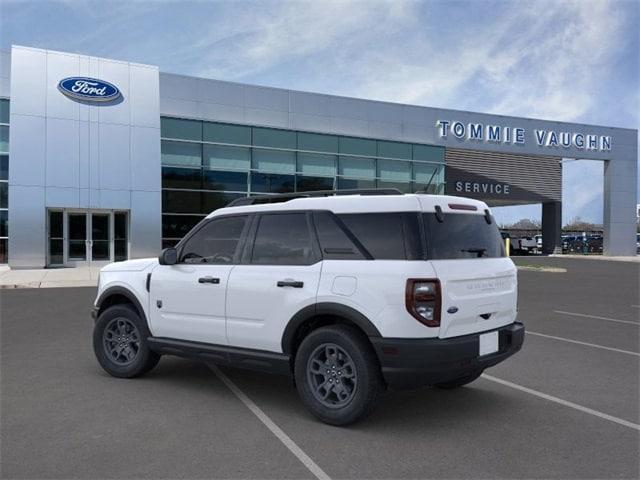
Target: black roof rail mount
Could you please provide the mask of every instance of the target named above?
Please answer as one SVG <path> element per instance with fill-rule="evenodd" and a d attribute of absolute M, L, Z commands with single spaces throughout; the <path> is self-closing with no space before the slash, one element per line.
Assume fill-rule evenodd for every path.
<path fill-rule="evenodd" d="M 276 194 L 261 195 L 237 198 L 230 202 L 226 207 L 246 206 L 251 205 L 273 203 L 285 202 L 293 199 L 300 198 L 323 197 L 345 195 L 404 195 L 400 190 L 392 188 L 387 188 L 383 189 L 355 189 L 333 190 L 308 191 Z"/>

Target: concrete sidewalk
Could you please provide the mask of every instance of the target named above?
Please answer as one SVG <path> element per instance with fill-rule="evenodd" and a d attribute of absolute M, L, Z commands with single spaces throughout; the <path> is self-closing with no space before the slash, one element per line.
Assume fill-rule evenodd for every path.
<path fill-rule="evenodd" d="M 614 257 L 599 255 L 564 254 L 552 254 L 548 257 L 559 258 L 584 259 L 589 260 L 611 261 L 626 262 L 640 263 L 640 254 L 633 256 L 618 256 Z"/>
<path fill-rule="evenodd" d="M 9 288 L 43 288 L 66 287 L 97 286 L 98 278 L 100 267 L 79 267 L 75 268 L 37 269 L 4 269 L 0 270 L 0 288 L 4 289 Z"/>

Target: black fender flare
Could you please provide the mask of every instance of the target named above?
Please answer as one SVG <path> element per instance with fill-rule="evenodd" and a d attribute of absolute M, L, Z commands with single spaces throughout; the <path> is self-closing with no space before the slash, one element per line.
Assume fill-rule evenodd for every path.
<path fill-rule="evenodd" d="M 317 316 L 337 316 L 351 322 L 357 326 L 369 337 L 381 337 L 380 332 L 370 320 L 364 315 L 355 309 L 343 304 L 328 302 L 322 302 L 305 307 L 299 311 L 289 320 L 282 337 L 281 345 L 283 353 L 288 354 L 292 353 L 292 345 L 296 333 L 300 326 L 310 319 Z"/>
<path fill-rule="evenodd" d="M 148 325 L 148 321 L 146 317 L 145 311 L 142 306 L 135 294 L 128 289 L 122 286 L 113 286 L 104 290 L 100 295 L 95 303 L 95 307 L 100 310 L 104 301 L 108 298 L 114 295 L 121 295 L 125 297 L 134 305 L 144 322 Z"/>

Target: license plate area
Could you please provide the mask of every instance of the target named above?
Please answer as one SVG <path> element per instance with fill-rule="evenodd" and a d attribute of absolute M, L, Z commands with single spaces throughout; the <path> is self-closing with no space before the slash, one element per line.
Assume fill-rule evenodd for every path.
<path fill-rule="evenodd" d="M 494 353 L 498 352 L 499 348 L 499 331 L 489 332 L 490 333 L 481 334 L 479 337 L 479 355 L 480 357 Z"/>

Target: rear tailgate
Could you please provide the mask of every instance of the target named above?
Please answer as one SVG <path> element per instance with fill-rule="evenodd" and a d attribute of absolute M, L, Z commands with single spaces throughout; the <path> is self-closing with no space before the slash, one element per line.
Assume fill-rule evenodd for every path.
<path fill-rule="evenodd" d="M 432 265 L 441 283 L 442 305 L 439 338 L 447 338 L 490 330 L 515 322 L 517 311 L 517 270 L 510 258 L 500 258 L 488 258 L 440 260 L 431 260 Z"/>

